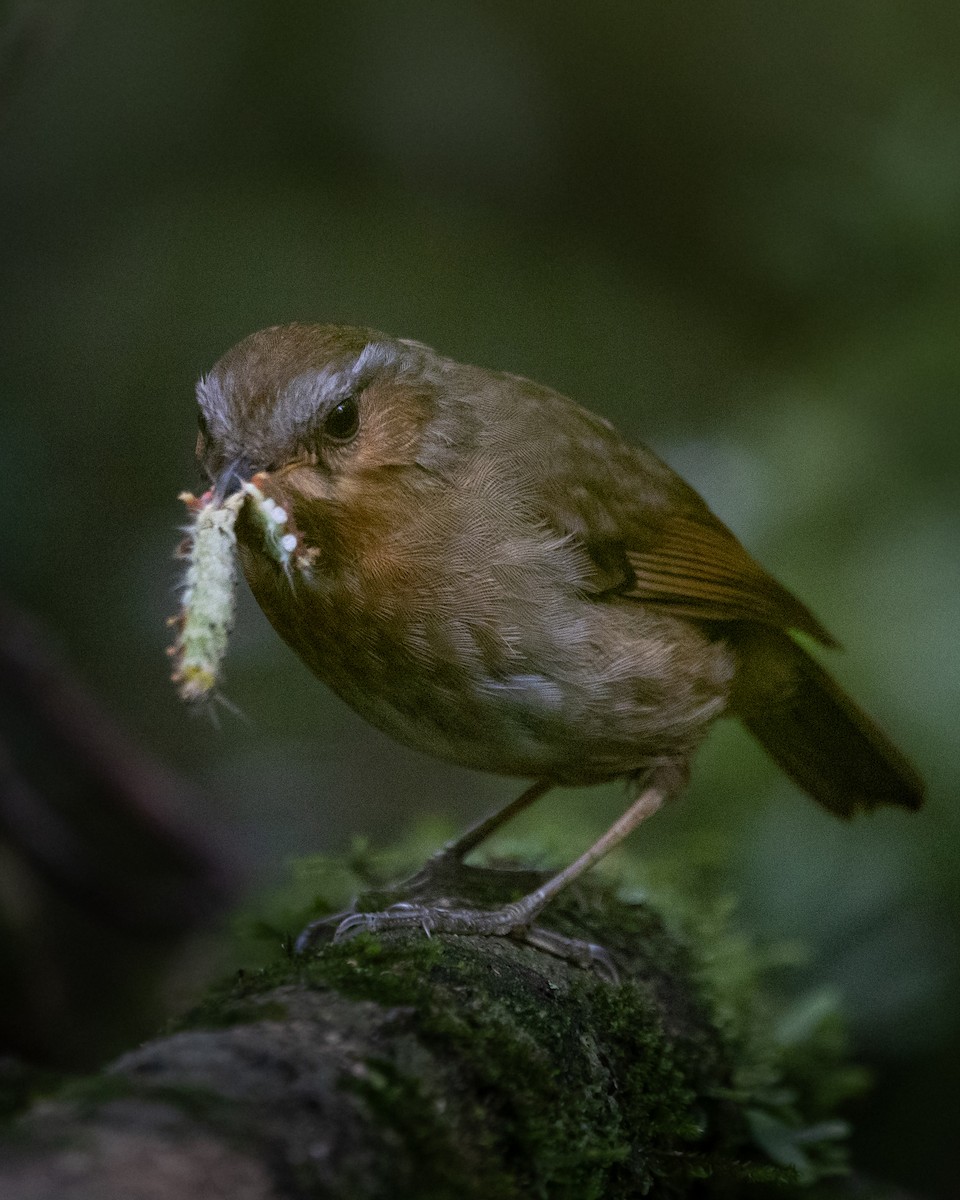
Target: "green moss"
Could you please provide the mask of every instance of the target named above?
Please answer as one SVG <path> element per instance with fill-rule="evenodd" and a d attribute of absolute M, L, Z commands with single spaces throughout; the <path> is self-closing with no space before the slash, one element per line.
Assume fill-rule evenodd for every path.
<path fill-rule="evenodd" d="M 33 1102 L 62 1085 L 64 1077 L 61 1073 L 33 1066 L 11 1057 L 0 1057 L 0 1124 L 5 1123 L 30 1106 Z"/>
<path fill-rule="evenodd" d="M 633 867 L 633 886 L 620 896 L 653 905 L 664 914 L 672 934 L 689 946 L 693 981 L 707 1005 L 732 1061 L 731 1086 L 727 1099 L 739 1106 L 745 1116 L 747 1141 L 806 1187 L 820 1179 L 847 1174 L 846 1124 L 836 1116 L 844 1102 L 862 1093 L 869 1081 L 864 1071 L 849 1061 L 846 1031 L 838 996 L 830 989 L 820 989 L 788 999 L 774 983 L 806 957 L 795 943 L 759 945 L 736 925 L 734 899 L 709 887 L 710 874 L 688 859 L 681 864 L 660 861 Z"/>
<path fill-rule="evenodd" d="M 765 982 L 772 969 L 784 965 L 782 951 L 759 950 L 735 929 L 728 900 L 680 893 L 653 869 L 656 885 L 643 889 L 643 897 L 656 896 L 656 908 L 593 878 L 550 908 L 550 926 L 565 934 L 598 937 L 627 969 L 632 980 L 617 988 L 559 964 L 546 997 L 523 952 L 508 942 L 497 947 L 495 972 L 478 955 L 481 943 L 466 938 L 428 939 L 417 933 L 378 938 L 365 935 L 304 961 L 278 957 L 262 971 L 246 973 L 211 995 L 178 1026 L 225 1025 L 268 1015 L 255 997 L 292 981 L 415 1013 L 416 1035 L 439 1062 L 456 1063 L 460 1095 L 484 1095 L 483 1111 L 438 1115 L 451 1080 L 439 1078 L 432 1090 L 422 1075 L 379 1060 L 355 1086 L 382 1123 L 395 1129 L 420 1162 L 448 1162 L 450 1148 L 484 1144 L 529 1194 L 585 1196 L 641 1193 L 652 1187 L 708 1178 L 727 1188 L 752 1181 L 809 1182 L 843 1169 L 843 1125 L 835 1120 L 836 1106 L 862 1084 L 862 1075 L 847 1064 L 835 1010 L 813 1011 L 805 1022 L 779 1009 Z M 349 867 L 338 863 L 308 915 L 336 908 L 359 880 L 382 882 L 384 868 L 358 849 Z M 324 863 L 315 859 L 299 866 L 295 887 L 274 910 L 296 928 L 293 899 L 304 900 L 303 885 L 324 875 Z M 390 901 L 389 893 L 374 891 L 362 898 L 364 909 Z M 281 925 L 267 922 L 266 929 L 275 946 L 288 940 Z M 484 1179 L 481 1194 L 495 1195 L 496 1180 Z M 583 1038 L 586 1029 L 598 1031 L 594 1044 Z"/>
<path fill-rule="evenodd" d="M 351 998 L 413 1009 L 418 1039 L 435 1053 L 437 1062 L 455 1064 L 461 1087 L 443 1077 L 431 1092 L 421 1072 L 413 1078 L 378 1061 L 373 1080 L 357 1085 L 382 1121 L 418 1145 L 417 1161 L 449 1161 L 441 1148 L 482 1142 L 500 1167 L 494 1180 L 483 1179 L 478 1195 L 503 1195 L 504 1178 L 520 1182 L 518 1195 L 573 1197 L 642 1194 L 655 1185 L 706 1175 L 731 1130 L 707 1086 L 726 1076 L 722 1044 L 684 1029 L 683 1013 L 675 1014 L 678 1030 L 667 1036 L 655 984 L 628 982 L 614 989 L 593 975 L 557 964 L 557 980 L 546 987 L 528 963 L 531 952 L 499 944 L 491 970 L 490 946 L 473 939 L 426 939 L 415 934 L 387 938 L 362 937 L 345 945 L 327 947 L 309 968 L 313 983 L 326 985 Z M 452 1093 L 485 1097 L 481 1110 L 453 1111 L 438 1119 L 442 1099 Z M 630 914 L 633 923 L 653 926 L 662 940 L 669 941 L 658 922 L 639 912 Z M 726 1161 L 727 1172 L 743 1180 L 755 1174 L 748 1162 L 734 1168 Z M 670 942 L 673 958 L 684 955 Z"/>
<path fill-rule="evenodd" d="M 226 1028 L 231 1026 L 265 1020 L 283 1020 L 286 1014 L 284 1006 L 276 1001 L 262 1002 L 259 997 L 301 977 L 303 967 L 298 961 L 284 957 L 278 959 L 269 966 L 249 971 L 239 970 L 232 976 L 210 987 L 201 1001 L 185 1013 L 169 1022 L 166 1032 L 171 1033 L 200 1028 L 205 1029 Z"/>
<path fill-rule="evenodd" d="M 128 1077 L 108 1073 L 73 1079 L 57 1091 L 56 1099 L 74 1105 L 79 1115 L 83 1116 L 112 1101 L 126 1099 L 135 1094 L 135 1086 Z"/>
<path fill-rule="evenodd" d="M 301 959 L 283 951 L 290 938 L 271 924 L 272 958 L 257 969 L 240 971 L 210 991 L 172 1030 L 215 1028 L 285 1017 L 289 985 L 371 1004 L 402 1023 L 398 1036 L 384 1037 L 341 1086 L 372 1115 L 371 1127 L 399 1153 L 383 1156 L 392 1174 L 379 1182 L 382 1194 L 426 1200 L 507 1200 L 530 1197 L 585 1200 L 643 1195 L 742 1196 L 761 1183 L 784 1195 L 843 1167 L 836 1107 L 863 1079 L 848 1064 L 834 1006 L 822 998 L 802 1011 L 779 1008 L 765 981 L 784 956 L 761 951 L 735 931 L 727 902 L 674 898 L 667 888 L 628 895 L 594 877 L 550 907 L 548 925 L 561 933 L 603 941 L 623 970 L 620 986 L 507 940 L 424 936 L 418 931 L 360 936 Z M 249 1117 L 197 1089 L 159 1089 L 108 1078 L 71 1094 L 86 1106 L 125 1094 L 167 1099 L 227 1135 L 248 1141 Z M 468 877 L 490 904 L 497 889 L 517 886 L 491 872 Z M 304 1195 L 316 1189 L 311 1166 L 306 1161 L 293 1169 Z M 333 893 L 358 872 L 339 870 Z M 367 903 L 383 903 L 389 893 L 368 893 Z"/>
<path fill-rule="evenodd" d="M 516 1188 L 499 1170 L 491 1170 L 488 1157 L 481 1153 L 484 1139 L 473 1139 L 468 1150 L 471 1165 L 465 1170 L 465 1146 L 448 1118 L 443 1106 L 424 1084 L 388 1058 L 369 1058 L 363 1077 L 347 1081 L 344 1086 L 363 1102 L 381 1130 L 390 1130 L 405 1148 L 404 1162 L 416 1164 L 416 1172 L 407 1170 L 407 1178 L 392 1170 L 388 1179 L 384 1170 L 379 1191 L 385 1195 L 410 1195 L 424 1198 L 456 1196 L 464 1200 L 517 1200 Z"/>

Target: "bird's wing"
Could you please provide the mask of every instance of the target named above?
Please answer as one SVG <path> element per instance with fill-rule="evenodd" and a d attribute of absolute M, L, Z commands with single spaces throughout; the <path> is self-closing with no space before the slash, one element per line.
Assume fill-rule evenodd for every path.
<path fill-rule="evenodd" d="M 551 393 L 546 401 L 558 409 L 557 417 L 569 428 L 575 421 L 580 437 L 551 441 L 548 449 L 525 474 L 537 478 L 536 505 L 542 518 L 556 531 L 574 536 L 588 553 L 595 568 L 591 582 L 595 595 L 634 599 L 672 613 L 708 621 L 747 620 L 808 634 L 827 646 L 837 643 L 807 607 L 764 570 L 688 484 L 647 448 L 625 444 L 609 424 Z M 541 446 L 533 428 L 528 444 Z M 537 400 L 546 403 L 542 389 Z"/>
<path fill-rule="evenodd" d="M 809 609 L 758 564 L 729 530 L 706 508 L 700 513 L 670 513 L 642 527 L 635 526 L 623 549 L 632 574 L 619 593 L 680 615 L 707 620 L 749 620 L 784 629 L 802 630 L 827 646 L 837 644 Z"/>

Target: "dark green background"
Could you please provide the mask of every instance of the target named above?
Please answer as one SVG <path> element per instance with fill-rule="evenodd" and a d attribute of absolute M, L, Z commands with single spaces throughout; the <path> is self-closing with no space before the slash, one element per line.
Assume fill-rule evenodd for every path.
<path fill-rule="evenodd" d="M 934 1194 L 952 1195 L 960 1049 L 958 740 L 960 545 L 960 17 L 955 0 L 663 3 L 348 2 L 275 5 L 267 0 L 93 0 L 77 2 L 7 4 L 2 47 L 0 370 L 3 588 L 52 628 L 66 654 L 133 735 L 208 788 L 211 811 L 199 815 L 263 887 L 282 876 L 288 855 L 343 848 L 356 833 L 381 843 L 421 818 L 440 814 L 453 826 L 512 794 L 512 784 L 438 765 L 392 745 L 333 700 L 300 666 L 245 596 L 229 660 L 226 693 L 248 719 L 223 714 L 219 729 L 183 710 L 167 681 L 165 617 L 175 609 L 177 491 L 195 487 L 193 382 L 227 347 L 254 328 L 291 319 L 355 321 L 423 340 L 457 357 L 530 375 L 558 387 L 648 442 L 687 476 L 764 563 L 806 601 L 848 649 L 830 665 L 916 760 L 930 784 L 929 806 L 917 817 L 889 811 L 844 827 L 800 797 L 738 730 L 720 729 L 702 755 L 690 796 L 636 837 L 636 852 L 673 855 L 695 874 L 720 845 L 719 872 L 753 929 L 805 943 L 812 956 L 798 987 L 827 982 L 841 988 L 860 1054 L 878 1080 L 857 1118 L 856 1155 L 870 1170 Z M 557 852 L 598 832 L 620 803 L 612 789 L 542 804 L 543 842 Z"/>

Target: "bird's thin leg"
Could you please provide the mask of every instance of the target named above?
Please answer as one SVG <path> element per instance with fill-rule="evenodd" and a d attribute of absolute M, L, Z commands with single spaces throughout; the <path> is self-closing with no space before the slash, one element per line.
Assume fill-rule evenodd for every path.
<path fill-rule="evenodd" d="M 424 865 L 411 876 L 395 886 L 394 890 L 409 897 L 430 898 L 440 902 L 442 898 L 457 894 L 465 876 L 475 870 L 463 864 L 464 858 L 502 826 L 531 805 L 552 786 L 548 781 L 538 781 L 530 786 L 511 802 L 470 827 L 463 833 L 442 846 L 428 858 Z"/>
<path fill-rule="evenodd" d="M 656 812 L 668 797 L 678 791 L 685 778 L 685 770 L 671 763 L 655 769 L 648 778 L 646 786 L 622 816 L 586 851 L 567 867 L 519 900 L 494 910 L 438 907 L 409 903 L 399 904 L 384 912 L 352 914 L 337 927 L 334 941 L 341 941 L 363 931 L 376 932 L 399 928 L 420 927 L 427 933 L 440 932 L 486 936 L 512 936 L 581 965 L 594 965 L 609 978 L 616 979 L 616 972 L 608 954 L 600 947 L 542 929 L 531 928 L 532 923 L 549 901 L 619 844 L 641 823 Z"/>
<path fill-rule="evenodd" d="M 515 912 L 522 926 L 528 925 L 557 894 L 582 875 L 619 844 L 640 824 L 659 810 L 670 793 L 655 782 L 644 789 L 623 815 L 586 851 L 573 862 L 553 876 L 542 885 L 509 907 Z"/>
<path fill-rule="evenodd" d="M 402 895 L 429 897 L 441 904 L 443 896 L 457 891 L 458 874 L 471 869 L 462 865 L 463 859 L 494 832 L 532 804 L 552 786 L 549 781 L 538 781 L 531 785 L 512 801 L 467 829 L 464 833 L 441 846 L 412 876 L 393 886 L 391 890 Z M 330 931 L 341 929 L 352 910 L 320 918 L 312 922 L 301 932 L 296 941 L 297 951 L 301 953 L 328 936 Z M 410 905 L 397 905 L 398 910 Z"/>
<path fill-rule="evenodd" d="M 441 857 L 461 861 L 473 850 L 497 830 L 531 805 L 551 788 L 552 784 L 548 781 L 542 780 L 534 783 L 513 800 L 495 812 L 470 827 L 463 833 L 440 848 L 434 857 Z"/>

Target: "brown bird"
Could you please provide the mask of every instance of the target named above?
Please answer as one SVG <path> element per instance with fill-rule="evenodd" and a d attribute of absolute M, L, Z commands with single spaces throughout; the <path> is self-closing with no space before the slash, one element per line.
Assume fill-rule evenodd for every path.
<path fill-rule="evenodd" d="M 287 573 L 267 554 L 252 522 L 241 515 L 237 531 L 243 570 L 255 596 L 276 630 L 317 676 L 369 721 L 409 745 L 466 766 L 534 781 L 518 799 L 441 851 L 444 861 L 457 860 L 553 785 L 583 785 L 624 778 L 633 798 L 625 814 L 580 858 L 519 902 L 495 911 L 411 905 L 346 918 L 337 934 L 407 925 L 457 932 L 516 935 L 582 961 L 599 960 L 603 953 L 532 928 L 545 904 L 684 786 L 692 754 L 713 722 L 724 713 L 738 716 L 789 776 L 827 809 L 843 818 L 887 803 L 916 810 L 923 799 L 923 782 L 889 739 L 790 635 L 798 630 L 828 646 L 835 643 L 812 613 L 754 560 L 693 489 L 648 449 L 625 443 L 608 422 L 530 379 L 458 363 L 417 342 L 349 326 L 292 324 L 256 332 L 231 349 L 198 384 L 201 430 L 197 456 L 222 497 L 252 476 L 285 511 L 298 538 L 298 567 Z"/>

